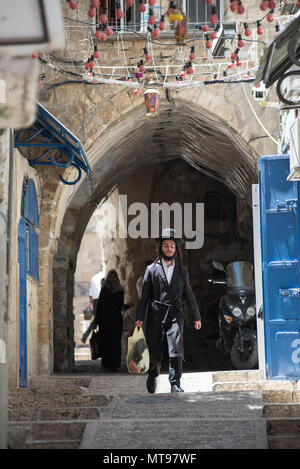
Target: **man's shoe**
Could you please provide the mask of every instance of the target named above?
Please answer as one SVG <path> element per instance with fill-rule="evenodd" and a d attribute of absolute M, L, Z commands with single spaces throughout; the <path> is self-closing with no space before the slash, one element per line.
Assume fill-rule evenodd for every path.
<path fill-rule="evenodd" d="M 148 375 L 147 381 L 146 383 L 147 389 L 149 393 L 155 393 L 156 387 L 156 378 L 154 376 Z"/>
<path fill-rule="evenodd" d="M 180 385 L 175 384 L 171 386 L 171 392 L 179 393 L 180 392 L 184 392 L 184 391 L 180 386 Z"/>

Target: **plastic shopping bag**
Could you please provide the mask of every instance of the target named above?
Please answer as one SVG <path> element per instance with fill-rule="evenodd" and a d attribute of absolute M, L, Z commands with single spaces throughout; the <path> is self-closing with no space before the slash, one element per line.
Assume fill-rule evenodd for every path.
<path fill-rule="evenodd" d="M 127 368 L 129 373 L 142 374 L 147 372 L 149 368 L 149 364 L 150 360 L 149 356 L 149 352 L 144 333 L 142 327 L 139 328 L 135 327 L 134 331 L 132 336 L 128 338 L 128 348 L 126 360 Z"/>

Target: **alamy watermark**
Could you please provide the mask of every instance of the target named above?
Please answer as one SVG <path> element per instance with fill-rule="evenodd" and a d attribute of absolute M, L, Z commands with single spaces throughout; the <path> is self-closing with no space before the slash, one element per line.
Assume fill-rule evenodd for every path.
<path fill-rule="evenodd" d="M 140 238 L 157 238 L 160 236 L 162 229 L 170 227 L 176 229 L 176 236 L 184 239 L 186 249 L 198 249 L 202 247 L 204 243 L 204 203 L 182 203 L 176 202 L 169 204 L 165 202 L 159 203 L 151 203 L 150 208 L 145 204 L 141 202 L 135 202 L 128 205 L 127 195 L 119 195 L 118 206 L 106 201 L 99 209 L 103 219 L 101 233 L 101 237 L 106 238 L 131 238 L 135 239 Z M 171 214 L 173 217 L 173 222 L 171 219 Z"/>

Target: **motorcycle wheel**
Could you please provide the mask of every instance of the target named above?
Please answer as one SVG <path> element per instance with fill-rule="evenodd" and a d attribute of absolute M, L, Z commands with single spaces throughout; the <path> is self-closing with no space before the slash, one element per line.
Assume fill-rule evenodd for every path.
<path fill-rule="evenodd" d="M 238 336 L 235 337 L 232 347 L 231 352 L 231 358 L 233 366 L 237 369 L 252 369 L 257 365 L 258 361 L 258 352 L 257 339 L 255 331 L 248 329 L 250 330 L 244 330 L 243 334 L 244 340 L 245 349 L 242 353 L 239 349 L 239 343 Z"/>

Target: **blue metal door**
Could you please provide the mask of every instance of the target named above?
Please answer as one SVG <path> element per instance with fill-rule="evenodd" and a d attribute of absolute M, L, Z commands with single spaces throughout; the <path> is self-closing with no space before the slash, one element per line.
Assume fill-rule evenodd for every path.
<path fill-rule="evenodd" d="M 259 172 L 261 231 L 262 261 L 263 307 L 265 334 L 266 374 L 268 379 L 288 379 L 293 380 L 300 379 L 300 253 L 299 244 L 300 240 L 299 221 L 299 193 L 300 183 L 286 181 L 289 174 L 289 155 L 277 155 L 275 156 L 262 156 L 259 160 Z"/>
<path fill-rule="evenodd" d="M 19 387 L 27 387 L 27 298 L 26 275 L 26 230 L 25 219 L 21 217 L 18 227 L 18 252 L 19 274 Z"/>

